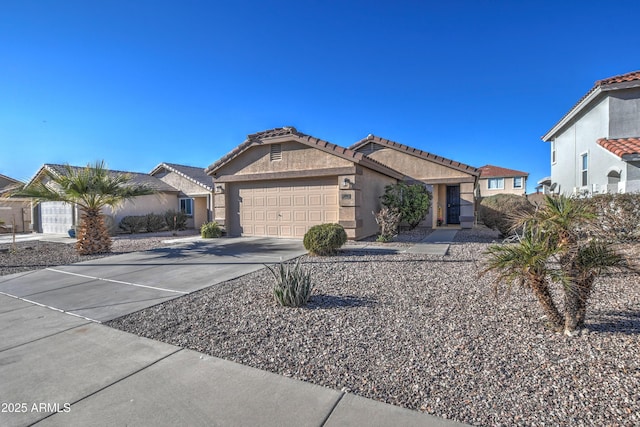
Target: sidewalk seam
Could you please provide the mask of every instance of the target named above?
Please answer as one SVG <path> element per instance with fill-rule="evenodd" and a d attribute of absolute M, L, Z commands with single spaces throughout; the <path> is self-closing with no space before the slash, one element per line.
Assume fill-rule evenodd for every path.
<path fill-rule="evenodd" d="M 4 349 L 0 349 L 0 353 L 6 351 L 7 351 L 26 345 L 45 339 L 64 333 L 77 328 L 83 327 L 89 324 L 94 323 L 90 321 L 86 321 L 88 322 L 75 326 L 70 327 L 67 329 L 59 331 L 43 337 L 33 339 L 33 340 L 12 346 Z"/>
<path fill-rule="evenodd" d="M 152 366 L 165 359 L 178 353 L 179 352 L 184 350 L 184 348 L 178 348 L 177 350 L 137 370 L 97 390 L 91 393 L 86 395 L 75 401 L 70 403 L 71 407 L 76 404 L 96 394 L 133 376 Z M 58 412 L 54 412 L 41 419 L 34 422 L 29 426 L 32 426 L 38 424 L 47 419 L 59 413 Z"/>
<path fill-rule="evenodd" d="M 320 427 L 323 427 L 328 421 L 330 417 L 335 410 L 338 405 L 339 404 L 346 393 L 342 390 L 339 397 L 325 418 L 320 425 Z"/>

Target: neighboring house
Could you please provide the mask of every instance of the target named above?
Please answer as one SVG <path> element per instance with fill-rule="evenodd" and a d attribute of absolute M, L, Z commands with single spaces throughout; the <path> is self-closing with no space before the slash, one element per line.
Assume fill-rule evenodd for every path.
<path fill-rule="evenodd" d="M 551 155 L 551 179 L 542 181 L 543 192 L 584 195 L 611 192 L 636 192 L 640 190 L 640 71 L 629 73 L 597 81 L 592 89 L 575 104 L 558 123 L 542 137 L 543 141 L 550 143 Z"/>
<path fill-rule="evenodd" d="M 15 225 L 15 232 L 28 232 L 31 228 L 31 204 L 29 199 L 19 198 L 9 198 L 9 194 L 15 189 L 24 183 L 4 175 L 0 174 L 0 233 L 13 231 Z"/>
<path fill-rule="evenodd" d="M 498 194 L 507 194 L 526 195 L 526 183 L 529 173 L 505 168 L 491 165 L 486 165 L 479 168 L 480 174 L 478 183 L 479 197 L 486 197 Z"/>
<path fill-rule="evenodd" d="M 456 198 L 451 190 L 452 205 L 464 206 L 463 213 L 454 219 L 466 226 L 473 225 L 473 190 L 478 171 L 454 162 L 397 144 L 395 149 L 405 151 L 384 160 L 402 159 L 398 165 L 407 167 L 405 171 L 361 152 L 370 141 L 387 141 L 371 136 L 348 149 L 302 133 L 291 127 L 284 127 L 252 134 L 239 146 L 205 170 L 215 181 L 214 220 L 225 227 L 229 235 L 286 237 L 301 238 L 311 226 L 323 223 L 339 223 L 344 227 L 350 239 L 359 239 L 375 234 L 378 230 L 374 215 L 381 207 L 380 202 L 385 186 L 403 180 L 420 181 L 435 187 L 434 195 L 438 203 L 444 203 L 448 186 L 456 188 Z M 434 175 L 428 178 L 420 174 L 429 165 Z M 429 222 L 435 225 L 435 218 Z M 467 168 L 470 172 L 461 172 Z"/>
<path fill-rule="evenodd" d="M 480 171 L 474 167 L 385 139 L 370 135 L 350 147 L 350 148 L 392 168 L 405 175 L 405 180 L 413 183 L 417 182 L 425 184 L 433 194 L 432 211 L 422 224 L 434 228 L 439 225 L 458 225 L 462 228 L 472 228 L 475 222 L 475 191 Z M 377 197 L 380 195 L 372 194 L 369 197 Z"/>
<path fill-rule="evenodd" d="M 170 209 L 178 210 L 179 205 L 178 200 L 179 190 L 156 177 L 147 174 L 131 172 L 111 171 L 115 173 L 124 173 L 131 174 L 131 183 L 146 185 L 158 192 L 153 195 L 139 196 L 125 203 L 117 209 L 105 208 L 104 214 L 107 218 L 108 227 L 115 229 L 124 216 L 135 215 L 145 215 L 149 213 L 161 214 Z M 63 202 L 42 202 L 33 207 L 33 230 L 42 233 L 66 233 L 79 222 L 79 213 L 76 207 Z M 64 173 L 64 166 L 55 164 L 44 164 L 26 186 L 38 181 L 48 181 L 47 171 L 56 174 Z"/>
<path fill-rule="evenodd" d="M 204 168 L 181 165 L 170 163 L 161 163 L 148 174 L 159 179 L 173 187 L 180 190 L 178 197 L 178 209 L 186 213 L 189 217 L 187 224 L 187 228 L 195 228 L 199 229 L 205 222 L 211 221 L 213 209 L 213 181 L 211 177 L 206 174 Z"/>

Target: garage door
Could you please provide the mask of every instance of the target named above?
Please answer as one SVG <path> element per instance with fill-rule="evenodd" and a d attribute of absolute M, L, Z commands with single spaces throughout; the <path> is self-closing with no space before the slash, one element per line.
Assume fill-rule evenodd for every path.
<path fill-rule="evenodd" d="M 73 214 L 72 205 L 62 202 L 43 202 L 40 204 L 41 220 L 41 224 L 43 233 L 47 233 L 66 234 L 73 224 Z"/>
<path fill-rule="evenodd" d="M 234 234 L 246 236 L 264 236 L 302 238 L 308 229 L 314 225 L 324 223 L 334 223 L 338 221 L 338 195 L 337 176 L 336 177 L 309 180 L 271 181 L 234 184 L 233 189 L 234 200 L 230 203 L 236 213 L 234 220 Z"/>

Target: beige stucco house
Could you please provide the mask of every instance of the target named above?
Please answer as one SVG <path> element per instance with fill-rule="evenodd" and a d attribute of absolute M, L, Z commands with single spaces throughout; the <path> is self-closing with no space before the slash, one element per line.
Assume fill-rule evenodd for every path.
<path fill-rule="evenodd" d="M 1 174 L 0 175 L 0 233 L 5 232 L 26 232 L 30 230 L 31 226 L 31 204 L 29 199 L 10 197 L 11 192 L 22 184 L 20 181 Z"/>
<path fill-rule="evenodd" d="M 372 135 L 369 135 L 349 148 L 398 171 L 405 175 L 405 180 L 412 182 L 419 182 L 427 185 L 432 192 L 432 209 L 423 223 L 434 228 L 438 226 L 451 225 L 463 228 L 472 228 L 475 221 L 474 213 L 475 203 L 474 193 L 480 172 L 474 167 L 395 142 Z"/>
<path fill-rule="evenodd" d="M 104 213 L 108 226 L 115 231 L 122 218 L 131 215 L 145 215 L 149 213 L 162 214 L 168 210 L 179 210 L 184 203 L 181 199 L 187 199 L 189 194 L 194 196 L 204 194 L 202 197 L 207 200 L 206 192 L 211 190 L 211 184 L 195 184 L 196 179 L 187 179 L 189 167 L 162 163 L 153 170 L 158 176 L 143 173 L 131 172 L 111 171 L 129 174 L 133 184 L 144 185 L 156 191 L 156 194 L 136 197 L 132 200 L 125 202 L 116 209 L 104 208 Z M 44 233 L 65 233 L 79 223 L 79 214 L 76 207 L 63 202 L 43 202 L 33 206 L 33 231 Z M 64 166 L 55 164 L 44 164 L 27 185 L 40 181 L 48 182 L 49 178 L 48 173 L 59 174 L 64 172 Z M 202 216 L 206 218 L 207 212 L 200 210 L 197 217 L 193 216 L 201 204 L 193 203 L 190 221 L 187 225 L 193 227 L 195 220 L 200 221 Z M 193 168 L 202 171 L 204 170 L 200 168 Z"/>
<path fill-rule="evenodd" d="M 214 220 L 223 225 L 230 236 L 267 236 L 301 238 L 311 226 L 323 223 L 339 223 L 344 227 L 350 239 L 360 239 L 377 233 L 378 229 L 374 215 L 381 207 L 380 202 L 385 186 L 403 180 L 423 182 L 434 190 L 434 204 L 444 205 L 448 200 L 459 209 L 451 208 L 450 222 L 467 227 L 473 226 L 473 193 L 479 172 L 474 168 L 379 138 L 370 136 L 348 149 L 299 132 L 294 127 L 283 127 L 252 134 L 239 146 L 206 169 L 215 182 Z M 437 219 L 432 215 L 427 221 L 428 225 L 437 226 Z M 369 143 L 375 141 L 378 145 L 374 151 L 370 150 Z"/>
<path fill-rule="evenodd" d="M 486 165 L 479 168 L 481 172 L 478 183 L 479 197 L 486 197 L 498 194 L 514 194 L 524 196 L 526 193 L 526 183 L 529 173 L 491 165 Z"/>
<path fill-rule="evenodd" d="M 161 163 L 148 174 L 159 179 L 174 188 L 179 190 L 178 197 L 178 206 L 173 209 L 178 209 L 184 212 L 188 215 L 187 227 L 199 229 L 205 222 L 212 220 L 213 204 L 213 181 L 211 177 L 206 174 L 204 168 L 168 163 Z"/>

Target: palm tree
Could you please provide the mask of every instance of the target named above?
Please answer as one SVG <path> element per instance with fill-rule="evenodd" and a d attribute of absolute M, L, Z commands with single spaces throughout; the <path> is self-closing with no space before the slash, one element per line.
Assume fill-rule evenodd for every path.
<path fill-rule="evenodd" d="M 67 165 L 58 173 L 45 169 L 49 182 L 39 181 L 20 190 L 16 193 L 21 196 L 34 198 L 36 202 L 49 201 L 59 201 L 77 205 L 81 212 L 80 226 L 76 234 L 77 239 L 76 248 L 81 255 L 111 252 L 111 238 L 105 225 L 101 210 L 105 207 L 116 207 L 126 201 L 138 196 L 152 194 L 156 192 L 147 186 L 130 184 L 132 178 L 130 174 L 109 171 L 103 160 L 82 168 L 77 168 Z"/>
<path fill-rule="evenodd" d="M 564 317 L 558 310 L 550 291 L 548 277 L 558 279 L 556 271 L 548 269 L 547 265 L 552 250 L 540 233 L 526 231 L 517 244 L 494 245 L 489 247 L 487 252 L 490 256 L 486 268 L 482 274 L 492 271 L 498 272 L 495 283 L 495 290 L 501 282 L 505 282 L 509 285 L 518 284 L 529 288 L 536 297 L 549 321 L 549 326 L 556 331 L 561 331 L 564 324 Z"/>

